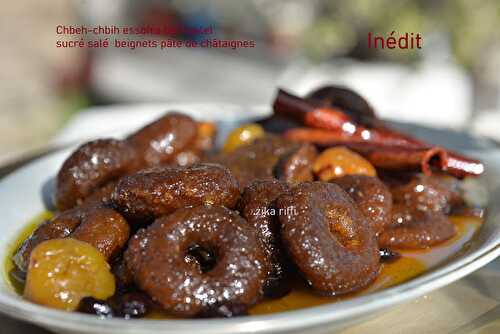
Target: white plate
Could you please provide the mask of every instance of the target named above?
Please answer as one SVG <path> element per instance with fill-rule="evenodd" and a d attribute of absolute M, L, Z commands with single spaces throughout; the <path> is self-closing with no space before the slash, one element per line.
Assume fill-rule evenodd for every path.
<path fill-rule="evenodd" d="M 498 200 L 500 193 L 500 151 L 491 148 L 487 142 L 470 138 L 459 134 L 412 126 L 410 130 L 425 136 L 428 141 L 439 143 L 447 143 L 457 149 L 474 148 L 474 155 L 482 159 L 486 165 L 487 173 L 480 179 L 486 188 L 492 201 L 488 204 L 486 220 L 478 233 L 463 252 L 451 260 L 410 281 L 385 290 L 339 302 L 305 309 L 262 316 L 254 316 L 229 319 L 159 320 L 136 320 L 128 321 L 117 319 L 101 320 L 94 316 L 82 314 L 62 312 L 33 304 L 24 300 L 10 289 L 5 280 L 0 280 L 0 311 L 15 318 L 31 322 L 59 333 L 114 333 L 118 334 L 135 333 L 153 334 L 158 333 L 284 333 L 305 332 L 312 333 L 330 331 L 335 328 L 341 328 L 357 322 L 385 308 L 419 296 L 450 283 L 470 273 L 491 261 L 500 255 L 500 204 Z M 29 220 L 44 209 L 41 192 L 42 187 L 56 172 L 64 160 L 75 147 L 46 156 L 18 170 L 0 182 L 0 211 L 2 215 L 0 222 L 0 259 L 2 263 L 11 244 Z M 225 132 L 231 127 L 250 118 L 263 115 L 261 108 L 255 109 L 213 104 L 202 106 L 207 113 L 188 112 L 198 118 L 209 113 L 214 121 L 218 121 Z M 197 110 L 196 106 L 184 105 L 176 105 L 174 109 L 185 111 Z M 128 129 L 124 127 L 119 131 L 124 134 Z"/>

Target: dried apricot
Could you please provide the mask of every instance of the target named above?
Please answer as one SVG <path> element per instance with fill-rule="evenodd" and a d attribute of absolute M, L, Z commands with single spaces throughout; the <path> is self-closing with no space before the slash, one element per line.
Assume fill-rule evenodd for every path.
<path fill-rule="evenodd" d="M 373 165 L 363 157 L 345 147 L 340 146 L 327 149 L 320 154 L 313 164 L 313 171 L 321 181 L 329 181 L 329 180 L 347 175 L 361 175 L 376 176 L 376 171 Z"/>
<path fill-rule="evenodd" d="M 24 294 L 25 298 L 38 304 L 69 311 L 75 310 L 82 298 L 89 296 L 100 299 L 105 299 L 113 295 L 115 291 L 115 280 L 110 271 L 110 267 L 103 255 L 95 248 L 89 244 L 75 239 L 67 238 L 63 239 L 53 239 L 41 243 L 31 252 Z"/>
<path fill-rule="evenodd" d="M 229 134 L 223 147 L 223 152 L 230 152 L 239 147 L 248 144 L 252 142 L 256 139 L 264 137 L 265 133 L 264 129 L 260 125 L 252 123 L 243 125 L 235 129 Z"/>
<path fill-rule="evenodd" d="M 217 132 L 217 128 L 215 124 L 211 122 L 198 122 L 197 131 L 196 146 L 203 150 L 209 150 L 213 148 L 215 138 Z"/>

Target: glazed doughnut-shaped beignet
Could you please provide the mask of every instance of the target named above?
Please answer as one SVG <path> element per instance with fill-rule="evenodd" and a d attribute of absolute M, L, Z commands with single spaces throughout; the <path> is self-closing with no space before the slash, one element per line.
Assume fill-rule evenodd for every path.
<path fill-rule="evenodd" d="M 392 218 L 393 224 L 385 228 L 378 236 L 379 245 L 382 247 L 395 248 L 406 248 L 415 249 L 431 247 L 452 238 L 456 233 L 456 228 L 446 215 L 439 212 L 429 212 L 418 210 L 403 204 L 395 204 L 393 208 Z"/>
<path fill-rule="evenodd" d="M 180 209 L 169 215 L 158 219 L 146 229 L 141 230 L 133 236 L 125 253 L 126 264 L 130 269 L 139 288 L 147 293 L 166 310 L 175 315 L 188 317 L 195 316 L 218 315 L 212 311 L 223 308 L 246 307 L 253 305 L 260 297 L 267 269 L 265 256 L 254 230 L 239 214 L 224 207 L 203 205 L 197 207 Z"/>
<path fill-rule="evenodd" d="M 119 254 L 127 242 L 130 232 L 129 226 L 123 217 L 117 212 L 109 208 L 97 207 L 86 207 L 82 208 L 77 208 L 60 213 L 51 220 L 45 222 L 35 229 L 31 236 L 25 240 L 13 258 L 15 264 L 21 271 L 26 271 L 30 255 L 33 249 L 42 242 L 48 240 L 69 237 L 87 242 L 96 248 L 104 255 L 107 260 L 111 260 Z"/>
<path fill-rule="evenodd" d="M 275 205 L 276 198 L 288 190 L 288 186 L 285 182 L 276 180 L 262 180 L 254 182 L 245 188 L 238 206 L 240 213 L 255 230 L 262 244 L 269 266 L 264 288 L 264 295 L 268 297 L 277 297 L 289 291 L 289 287 L 287 283 L 288 260 L 285 252 L 282 247 L 278 214 Z"/>
<path fill-rule="evenodd" d="M 331 181 L 338 185 L 351 196 L 354 201 L 361 210 L 365 217 L 369 219 L 374 230 L 378 233 L 392 223 L 391 217 L 392 207 L 392 197 L 391 193 L 384 183 L 376 177 L 361 175 L 347 175 L 339 178 L 336 178 Z"/>
<path fill-rule="evenodd" d="M 169 112 L 164 116 L 157 120 L 147 125 L 128 137 L 126 141 L 137 153 L 139 160 L 139 164 L 144 168 L 164 164 L 173 163 L 177 155 L 184 150 L 195 145 L 197 138 L 197 123 L 189 116 L 176 112 Z"/>
<path fill-rule="evenodd" d="M 112 197 L 113 206 L 128 219 L 134 222 L 148 222 L 158 217 L 172 213 L 177 209 L 189 206 L 195 206 L 203 204 L 222 205 L 230 208 L 234 208 L 240 196 L 238 182 L 226 167 L 216 164 L 205 163 L 186 167 L 161 167 L 140 171 L 136 173 L 122 178 L 116 187 Z"/>
<path fill-rule="evenodd" d="M 130 170 L 132 164 L 136 158 L 135 152 L 126 142 L 113 139 L 101 139 L 89 142 L 79 147 L 63 164 L 57 175 L 57 181 L 55 197 L 57 208 L 61 211 L 68 210 L 79 204 L 88 196 L 93 192 L 105 184 L 118 178 L 126 173 Z"/>
<path fill-rule="evenodd" d="M 348 194 L 335 184 L 322 182 L 304 182 L 293 188 L 289 192 L 278 197 L 277 206 L 280 211 L 281 234 L 283 243 L 295 264 L 312 287 L 319 293 L 329 295 L 341 294 L 355 291 L 365 286 L 375 279 L 379 270 L 379 254 L 375 231 Z"/>

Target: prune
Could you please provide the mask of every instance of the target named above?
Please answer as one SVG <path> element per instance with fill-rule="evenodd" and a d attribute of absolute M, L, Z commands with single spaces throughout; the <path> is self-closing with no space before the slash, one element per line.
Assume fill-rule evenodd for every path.
<path fill-rule="evenodd" d="M 105 318 L 120 317 L 125 319 L 140 318 L 144 317 L 149 312 L 152 301 L 148 296 L 140 292 L 128 292 L 130 293 L 117 294 L 106 300 L 97 299 L 92 297 L 86 297 L 81 300 L 76 311 L 84 313 L 97 315 L 101 318 Z"/>
<path fill-rule="evenodd" d="M 146 229 L 142 229 L 130 240 L 128 248 L 125 252 L 125 258 L 127 265 L 132 272 L 137 286 L 174 315 L 183 316 L 193 316 L 223 305 L 242 305 L 249 306 L 258 301 L 266 274 L 266 261 L 265 256 L 254 230 L 246 221 L 235 212 L 223 207 L 206 205 L 196 207 L 179 209 L 170 215 L 159 218 Z M 195 244 L 215 253 L 216 263 L 208 272 L 204 272 L 196 258 L 190 255 L 189 251 Z"/>
<path fill-rule="evenodd" d="M 375 279 L 379 270 L 379 252 L 375 234 L 368 221 L 356 206 L 348 194 L 335 184 L 322 182 L 304 182 L 277 198 L 277 206 L 280 211 L 281 234 L 283 242 L 294 263 L 313 288 L 320 293 L 331 295 L 340 294 L 355 291 L 365 286 Z"/>
<path fill-rule="evenodd" d="M 133 277 L 131 271 L 127 267 L 123 258 L 124 257 L 120 257 L 114 261 L 111 268 L 111 271 L 115 277 L 116 286 L 118 291 L 125 291 L 129 290 L 129 288 L 133 286 L 134 280 L 133 282 Z"/>
<path fill-rule="evenodd" d="M 117 294 L 109 299 L 108 298 L 108 303 L 112 306 L 115 315 L 126 319 L 139 318 L 144 317 L 148 313 L 150 309 L 152 304 L 152 300 L 145 294 L 141 292 L 130 292 L 121 294 Z"/>
<path fill-rule="evenodd" d="M 201 318 L 232 318 L 232 317 L 248 315 L 247 305 L 237 304 L 225 304 L 223 305 L 215 305 L 199 313 L 197 316 Z"/>
<path fill-rule="evenodd" d="M 93 297 L 84 297 L 80 302 L 76 311 L 78 312 L 96 315 L 102 318 L 113 318 L 114 314 L 112 307 L 104 300 L 97 299 Z"/>
<path fill-rule="evenodd" d="M 239 189 L 237 181 L 228 169 L 220 165 L 206 163 L 187 167 L 159 167 L 142 171 L 135 174 L 123 177 L 118 184 L 112 196 L 112 201 L 115 208 L 127 218 L 133 221 L 144 222 L 171 213 L 179 208 L 204 204 L 223 205 L 230 208 L 235 206 L 239 198 Z"/>
<path fill-rule="evenodd" d="M 349 88 L 338 86 L 330 85 L 321 87 L 311 92 L 306 97 L 326 107 L 338 107 L 348 114 L 354 121 L 369 125 L 373 124 L 377 119 L 375 112 L 368 102 L 361 96 Z"/>

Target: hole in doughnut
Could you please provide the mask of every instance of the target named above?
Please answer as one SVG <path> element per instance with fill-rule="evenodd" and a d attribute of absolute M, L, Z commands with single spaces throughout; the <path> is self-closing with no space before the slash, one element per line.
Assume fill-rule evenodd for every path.
<path fill-rule="evenodd" d="M 186 253 L 186 261 L 189 262 L 195 261 L 199 267 L 202 273 L 207 273 L 211 271 L 215 266 L 217 262 L 216 253 L 212 247 L 208 247 L 202 246 L 198 244 L 195 244 L 188 247 Z"/>

